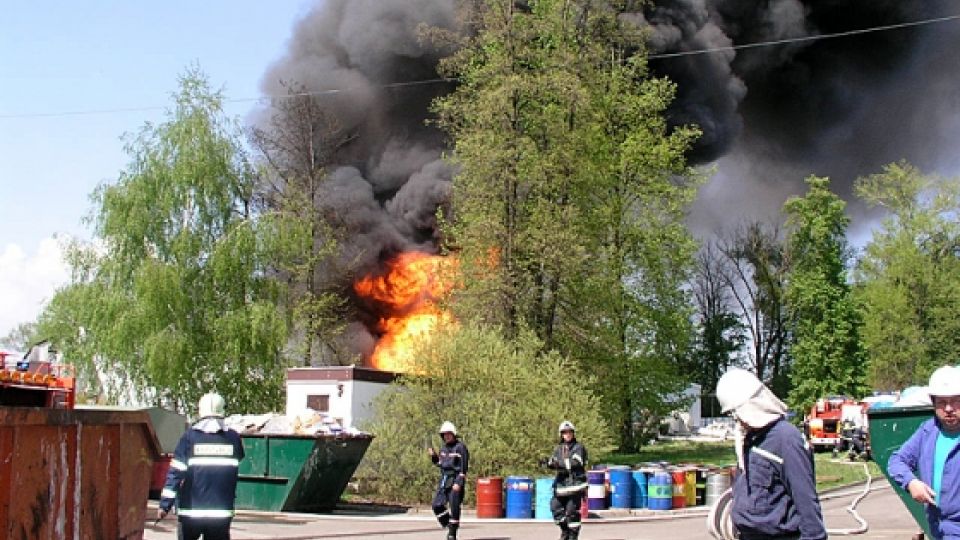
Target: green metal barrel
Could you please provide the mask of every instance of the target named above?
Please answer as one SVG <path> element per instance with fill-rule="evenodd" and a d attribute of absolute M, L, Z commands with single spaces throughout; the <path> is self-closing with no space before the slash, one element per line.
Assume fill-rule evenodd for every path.
<path fill-rule="evenodd" d="M 320 435 L 315 436 L 244 434 L 242 438 L 246 458 L 240 463 L 236 502 L 236 508 L 270 511 L 319 512 L 332 510 L 338 502 L 351 477 L 362 459 L 373 438 L 371 435 L 348 436 Z"/>
<path fill-rule="evenodd" d="M 887 469 L 889 457 L 905 443 L 921 424 L 932 417 L 933 411 L 931 407 L 914 407 L 871 409 L 868 413 L 871 451 L 874 459 L 918 524 L 924 531 L 926 538 L 935 538 L 930 533 L 923 505 L 913 500 L 908 493 L 893 481 Z"/>

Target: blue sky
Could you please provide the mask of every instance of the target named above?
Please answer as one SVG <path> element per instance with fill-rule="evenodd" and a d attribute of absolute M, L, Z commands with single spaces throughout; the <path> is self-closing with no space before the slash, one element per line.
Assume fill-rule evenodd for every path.
<path fill-rule="evenodd" d="M 134 131 L 146 121 L 160 121 L 178 77 L 190 63 L 197 63 L 215 86 L 222 86 L 228 99 L 258 98 L 260 80 L 268 65 L 282 54 L 296 20 L 317 2 L 305 0 L 243 0 L 136 2 L 114 0 L 86 2 L 50 1 L 7 3 L 0 21 L 0 213 L 0 337 L 21 321 L 33 319 L 42 304 L 66 278 L 53 235 L 91 236 L 80 219 L 90 211 L 89 193 L 101 182 L 113 179 L 126 163 L 120 138 L 123 133 Z M 243 116 L 252 108 L 251 102 L 228 104 L 228 113 Z M 68 115 L 63 112 L 156 108 L 126 112 Z"/>

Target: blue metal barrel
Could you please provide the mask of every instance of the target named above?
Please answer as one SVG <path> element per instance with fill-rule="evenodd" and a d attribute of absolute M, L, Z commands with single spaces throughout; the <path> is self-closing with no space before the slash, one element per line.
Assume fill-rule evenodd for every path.
<path fill-rule="evenodd" d="M 506 518 L 524 519 L 528 519 L 532 517 L 532 499 L 534 488 L 534 484 L 532 479 L 528 477 L 516 476 L 509 476 L 506 480 Z"/>
<path fill-rule="evenodd" d="M 673 483 L 671 475 L 666 471 L 657 471 L 652 474 L 648 480 L 648 508 L 655 510 L 667 510 L 672 509 Z"/>
<path fill-rule="evenodd" d="M 550 477 L 545 477 L 536 479 L 535 488 L 535 510 L 534 515 L 535 519 L 550 520 L 553 518 L 550 505 L 553 495 L 553 486 L 554 478 Z"/>
<path fill-rule="evenodd" d="M 611 508 L 631 508 L 633 503 L 634 495 L 632 475 L 632 471 L 628 468 L 622 469 L 610 469 Z"/>
<path fill-rule="evenodd" d="M 648 472 L 642 469 L 631 472 L 631 479 L 633 486 L 634 498 L 632 508 L 647 508 Z"/>

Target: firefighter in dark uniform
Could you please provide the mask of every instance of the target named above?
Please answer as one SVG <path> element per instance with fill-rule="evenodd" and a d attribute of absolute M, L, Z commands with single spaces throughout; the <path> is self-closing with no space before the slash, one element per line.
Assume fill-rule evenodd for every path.
<path fill-rule="evenodd" d="M 178 538 L 182 540 L 196 540 L 202 537 L 206 540 L 230 540 L 230 524 L 234 515 L 234 504 L 239 464 L 244 455 L 241 437 L 234 431 L 226 428 L 223 421 L 225 405 L 222 397 L 217 394 L 209 393 L 202 397 L 199 403 L 199 420 L 184 433 L 176 447 L 159 504 L 158 519 L 163 519 L 176 505 L 179 522 Z"/>
<path fill-rule="evenodd" d="M 447 540 L 456 540 L 460 521 L 461 506 L 465 492 L 466 478 L 469 462 L 469 453 L 465 445 L 458 439 L 456 428 L 450 421 L 444 421 L 439 431 L 443 444 L 438 452 L 431 447 L 427 449 L 431 461 L 440 468 L 441 474 L 437 490 L 432 503 L 433 510 L 441 526 L 448 529 Z"/>
<path fill-rule="evenodd" d="M 551 457 L 542 460 L 542 464 L 557 471 L 553 486 L 554 495 L 551 501 L 551 509 L 555 522 L 561 529 L 561 540 L 575 540 L 579 537 L 581 526 L 581 517 L 580 510 L 584 492 L 588 487 L 586 475 L 587 452 L 584 446 L 576 440 L 574 424 L 563 420 L 558 429 L 560 440 Z"/>

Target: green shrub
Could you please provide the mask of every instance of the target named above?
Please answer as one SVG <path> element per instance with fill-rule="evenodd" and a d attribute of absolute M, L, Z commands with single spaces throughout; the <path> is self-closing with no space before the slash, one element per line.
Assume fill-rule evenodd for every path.
<path fill-rule="evenodd" d="M 361 481 L 379 500 L 408 503 L 425 503 L 431 499 L 439 474 L 425 453 L 428 445 L 438 448 L 442 443 L 436 430 L 444 420 L 452 421 L 470 452 L 470 467 L 468 475 L 467 504 L 473 504 L 477 477 L 514 475 L 543 476 L 551 474 L 538 466 L 538 460 L 549 455 L 558 440 L 557 427 L 562 420 L 568 419 L 576 425 L 578 438 L 593 456 L 613 450 L 615 436 L 600 414 L 598 397 L 589 392 L 593 382 L 570 361 L 552 352 L 542 353 L 542 344 L 529 332 L 509 342 L 495 329 L 466 325 L 445 330 L 420 349 L 412 374 L 404 375 L 375 401 L 373 420 L 364 426 L 376 436 L 358 472 Z"/>

